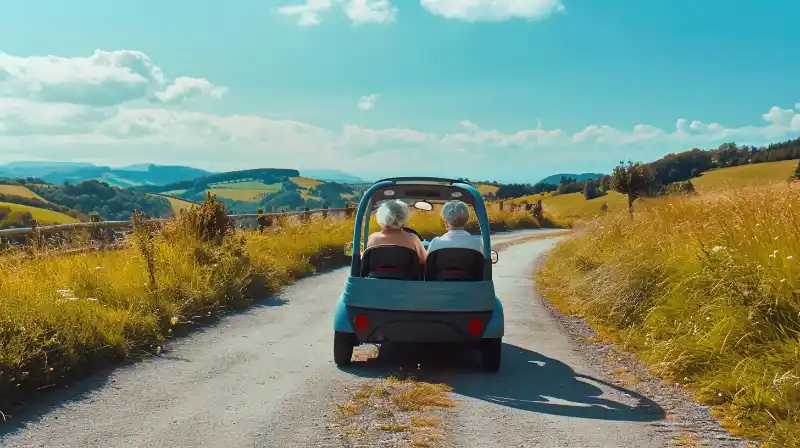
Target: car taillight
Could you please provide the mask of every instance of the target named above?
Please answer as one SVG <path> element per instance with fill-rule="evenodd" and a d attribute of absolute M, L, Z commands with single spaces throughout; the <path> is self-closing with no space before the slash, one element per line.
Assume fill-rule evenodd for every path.
<path fill-rule="evenodd" d="M 358 314 L 354 320 L 354 326 L 357 331 L 361 332 L 366 331 L 369 327 L 369 319 L 366 315 L 362 314 Z"/>
<path fill-rule="evenodd" d="M 472 335 L 481 335 L 483 332 L 483 323 L 480 319 L 476 318 L 471 318 L 468 323 L 468 332 Z"/>

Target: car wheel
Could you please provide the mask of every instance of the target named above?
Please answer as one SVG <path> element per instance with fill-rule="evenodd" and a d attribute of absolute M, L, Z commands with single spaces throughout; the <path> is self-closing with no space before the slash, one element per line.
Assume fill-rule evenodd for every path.
<path fill-rule="evenodd" d="M 482 362 L 484 369 L 490 372 L 496 372 L 499 370 L 501 361 L 501 354 L 502 342 L 501 338 L 493 338 L 489 339 L 483 339 L 481 348 Z"/>
<path fill-rule="evenodd" d="M 345 366 L 351 364 L 354 347 L 353 340 L 353 335 L 349 333 L 339 332 L 335 332 L 334 339 L 334 361 L 337 366 Z"/>

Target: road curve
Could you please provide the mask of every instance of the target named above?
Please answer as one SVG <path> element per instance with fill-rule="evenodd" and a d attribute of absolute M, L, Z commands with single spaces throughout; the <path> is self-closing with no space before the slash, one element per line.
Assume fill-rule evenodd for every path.
<path fill-rule="evenodd" d="M 342 447 L 340 440 L 327 428 L 334 416 L 332 402 L 357 376 L 370 376 L 390 368 L 382 364 L 391 358 L 382 354 L 376 362 L 341 370 L 332 363 L 331 310 L 348 270 L 340 269 L 302 280 L 276 297 L 171 344 L 162 356 L 113 370 L 46 397 L 41 405 L 0 426 L 0 447 Z M 553 246 L 555 238 L 535 239 L 505 248 L 495 269 L 496 289 L 506 308 L 506 342 L 501 372 L 490 375 L 471 368 L 431 368 L 431 375 L 454 386 L 458 406 L 451 422 L 451 440 L 458 447 L 599 446 L 662 446 L 651 422 L 663 417 L 655 403 L 601 382 L 595 370 L 574 351 L 569 341 L 536 299 L 531 278 L 532 260 Z M 549 231 L 527 231 L 493 236 L 493 245 L 544 234 Z"/>

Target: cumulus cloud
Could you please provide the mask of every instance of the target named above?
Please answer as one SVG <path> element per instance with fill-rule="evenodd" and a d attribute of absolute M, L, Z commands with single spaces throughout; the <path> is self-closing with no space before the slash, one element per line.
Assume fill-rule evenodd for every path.
<path fill-rule="evenodd" d="M 182 77 L 172 80 L 166 77 L 161 68 L 154 64 L 150 58 L 142 52 L 129 50 L 107 51 L 96 50 L 91 56 L 66 58 L 55 56 L 16 57 L 5 53 L 0 53 L 0 97 L 29 99 L 34 101 L 82 104 L 89 106 L 112 106 L 135 100 L 146 99 L 163 102 L 183 101 L 201 96 L 221 97 L 225 92 L 224 88 L 213 86 L 207 79 Z"/>
<path fill-rule="evenodd" d="M 372 94 L 368 95 L 365 95 L 361 97 L 358 103 L 358 108 L 362 110 L 371 110 L 375 108 L 378 98 L 378 94 Z"/>
<path fill-rule="evenodd" d="M 320 24 L 322 14 L 327 12 L 337 6 L 343 7 L 345 13 L 352 22 L 357 24 L 368 23 L 388 23 L 396 20 L 398 9 L 388 0 L 304 0 L 304 2 L 280 7 L 277 12 L 284 15 L 297 17 L 298 25 L 306 27 Z"/>
<path fill-rule="evenodd" d="M 226 90 L 199 78 L 168 79 L 146 55 L 138 52 L 95 52 L 107 64 L 99 68 L 87 58 L 53 58 L 56 62 L 3 56 L 0 75 L 0 161 L 20 159 L 86 160 L 109 165 L 147 162 L 188 164 L 216 170 L 239 169 L 249 166 L 324 167 L 346 169 L 355 172 L 377 170 L 389 175 L 398 169 L 428 173 L 440 169 L 440 174 L 531 181 L 541 174 L 569 169 L 602 170 L 622 159 L 651 160 L 668 153 L 698 147 L 707 148 L 728 141 L 758 145 L 800 134 L 800 107 L 790 108 L 774 107 L 762 114 L 762 124 L 740 127 L 680 118 L 671 130 L 641 123 L 625 130 L 595 123 L 575 132 L 544 128 L 540 122 L 530 128 L 509 132 L 486 128 L 466 118 L 458 123 L 462 129 L 448 134 L 398 127 L 372 129 L 348 123 L 339 128 L 327 128 L 292 120 L 271 119 L 255 115 L 222 115 L 170 108 L 170 104 L 182 103 L 201 96 L 220 97 Z M 359 108 L 374 109 L 378 94 L 362 96 Z M 39 66 L 69 66 L 61 71 L 47 72 Z M 64 89 L 54 98 L 55 85 Z"/>
<path fill-rule="evenodd" d="M 484 21 L 502 21 L 512 19 L 542 20 L 556 13 L 566 11 L 562 0 L 419 0 L 423 8 L 432 14 L 441 16 L 446 18 L 471 22 Z"/>

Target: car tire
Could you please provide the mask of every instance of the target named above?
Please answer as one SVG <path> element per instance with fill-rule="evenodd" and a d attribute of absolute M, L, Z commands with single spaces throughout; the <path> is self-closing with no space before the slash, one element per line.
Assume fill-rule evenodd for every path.
<path fill-rule="evenodd" d="M 502 340 L 501 338 L 490 338 L 488 339 L 483 339 L 481 346 L 482 363 L 484 370 L 491 372 L 495 372 L 499 371 L 501 362 Z"/>
<path fill-rule="evenodd" d="M 334 361 L 337 366 L 343 366 L 350 365 L 352 361 L 352 357 L 354 349 L 353 339 L 353 335 L 349 333 L 339 332 L 335 332 L 334 339 Z"/>

